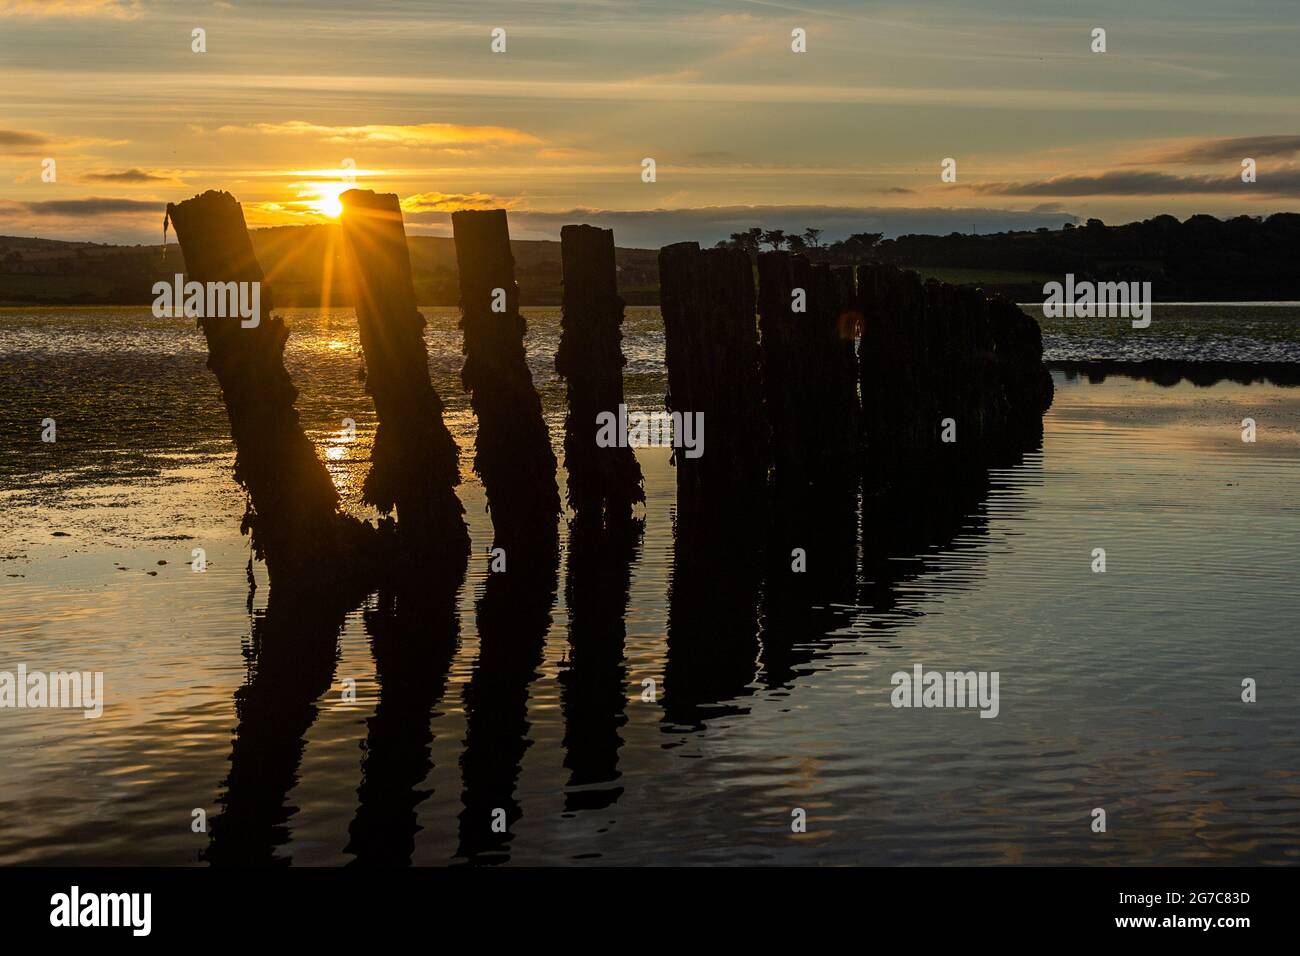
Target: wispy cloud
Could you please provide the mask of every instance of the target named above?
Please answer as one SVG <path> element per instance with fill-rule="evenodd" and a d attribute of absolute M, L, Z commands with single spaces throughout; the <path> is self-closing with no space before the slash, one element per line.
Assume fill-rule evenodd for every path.
<path fill-rule="evenodd" d="M 425 192 L 403 198 L 400 204 L 404 213 L 408 215 L 432 212 L 449 212 L 463 209 L 506 208 L 513 204 L 513 200 L 506 200 L 483 192 L 450 194 L 438 192 Z"/>
<path fill-rule="evenodd" d="M 92 217 L 151 211 L 161 212 L 165 204 L 155 201 L 100 197 L 89 198 L 22 202 L 9 200 L 0 200 L 0 212 L 11 214 L 22 213 L 32 216 L 73 216 Z"/>
<path fill-rule="evenodd" d="M 540 145 L 543 141 L 530 133 L 510 127 L 433 123 L 414 125 L 373 125 L 345 126 L 323 125 L 299 121 L 290 121 L 279 123 L 257 123 L 250 126 L 222 126 L 218 132 L 230 132 L 251 129 L 273 135 L 311 136 L 323 142 L 384 147 L 402 147 L 414 149 L 443 149 L 455 147 L 524 146 Z"/>
<path fill-rule="evenodd" d="M 1260 170 L 1257 183 L 1243 183 L 1239 175 L 1179 175 L 1155 171 L 1113 170 L 1091 175 L 1068 175 L 1032 181 L 976 183 L 966 188 L 983 195 L 1076 197 L 1099 196 L 1131 196 L 1152 197 L 1195 194 L 1235 194 L 1243 196 L 1300 196 L 1300 168 L 1288 166 L 1274 171 Z"/>
<path fill-rule="evenodd" d="M 32 132 L 16 130 L 6 130 L 0 129 L 0 147 L 4 147 L 8 152 L 25 152 L 32 148 L 39 147 L 48 143 L 49 139 L 45 135 Z"/>
<path fill-rule="evenodd" d="M 91 146 L 104 145 L 125 145 L 126 140 L 79 136 L 71 137 L 56 136 L 30 130 L 0 129 L 0 154 L 11 156 L 52 155 L 58 156 L 59 152 Z"/>
<path fill-rule="evenodd" d="M 81 177 L 84 181 L 97 182 L 131 184 L 150 183 L 170 183 L 175 184 L 181 181 L 171 174 L 150 172 L 137 168 L 132 168 L 117 172 L 105 172 L 87 173 Z"/>
<path fill-rule="evenodd" d="M 1178 145 L 1154 149 L 1138 162 L 1145 164 L 1169 163 L 1195 165 L 1222 162 L 1237 162 L 1246 157 L 1258 159 L 1262 157 L 1285 158 L 1300 155 L 1300 135 L 1284 134 L 1210 139 L 1183 143 Z"/>
<path fill-rule="evenodd" d="M 136 19 L 143 12 L 140 0 L 0 0 L 0 17 L 57 18 L 82 17 L 120 19 Z"/>

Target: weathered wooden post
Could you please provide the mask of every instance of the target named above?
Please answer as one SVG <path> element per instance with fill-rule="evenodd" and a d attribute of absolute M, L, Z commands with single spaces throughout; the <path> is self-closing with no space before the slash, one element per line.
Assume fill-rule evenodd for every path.
<path fill-rule="evenodd" d="M 1051 404 L 1051 378 L 1042 363 L 1041 335 L 1036 323 L 1011 302 L 933 280 L 922 283 L 914 272 L 901 272 L 888 265 L 869 263 L 859 268 L 858 301 L 864 320 L 859 356 L 868 464 L 884 477 L 897 470 L 931 466 L 941 460 L 982 466 L 995 454 L 1034 441 L 1041 433 L 1041 416 Z"/>
<path fill-rule="evenodd" d="M 738 531 L 762 525 L 770 448 L 760 375 L 753 272 L 748 255 L 732 248 L 703 250 L 694 242 L 669 245 L 660 251 L 661 307 L 665 325 L 665 352 L 669 390 L 667 402 L 674 417 L 690 415 L 701 440 L 695 451 L 677 447 L 673 457 L 677 468 L 678 520 Z"/>
<path fill-rule="evenodd" d="M 1054 389 L 1050 373 L 1042 362 L 1043 347 L 1040 327 L 1036 321 L 1017 306 L 1001 297 L 996 297 L 990 304 L 993 328 L 993 347 L 998 360 L 998 367 L 1013 415 L 1009 425 L 1010 431 L 1031 442 L 1041 436 L 1041 417 L 1051 405 Z"/>
<path fill-rule="evenodd" d="M 808 390 L 815 385 L 817 347 L 809 301 L 815 294 L 808 258 L 775 251 L 757 255 L 758 304 L 764 402 L 770 426 L 774 485 L 778 498 L 803 497 L 808 493 L 815 473 L 820 419 L 808 416 L 814 404 Z"/>
<path fill-rule="evenodd" d="M 197 321 L 208 343 L 208 365 L 220 383 L 236 450 L 235 477 L 250 498 L 242 527 L 251 532 L 255 553 L 265 560 L 272 583 L 282 591 L 291 584 L 318 586 L 333 579 L 358 582 L 373 561 L 377 538 L 373 528 L 339 511 L 339 495 L 300 424 L 294 405 L 297 393 L 283 364 L 283 349 L 289 332 L 281 319 L 271 315 L 272 299 L 250 241 L 240 204 L 227 192 L 210 191 L 179 204 L 167 204 L 167 217 L 175 227 L 190 281 L 205 283 L 256 283 L 260 308 L 256 324 L 247 325 L 238 317 L 203 316 Z"/>
<path fill-rule="evenodd" d="M 353 287 L 356 312 L 367 371 L 367 387 L 375 403 L 378 424 L 371 456 L 372 468 L 363 485 L 364 500 L 384 515 L 396 509 L 398 539 L 407 556 L 432 559 L 441 564 L 464 563 L 470 543 L 463 516 L 464 510 L 454 491 L 460 480 L 458 447 L 443 421 L 443 404 L 430 379 L 424 334 L 425 320 L 417 310 L 409 255 L 398 196 L 353 189 L 341 195 L 343 245 Z"/>
<path fill-rule="evenodd" d="M 823 417 L 825 441 L 823 454 L 828 478 L 837 485 L 856 482 L 861 454 L 862 409 L 859 394 L 856 341 L 861 320 L 857 305 L 853 271 L 850 267 L 831 268 L 823 263 L 813 266 L 814 288 L 819 291 L 816 297 L 818 332 L 824 353 L 820 410 Z"/>
<path fill-rule="evenodd" d="M 518 294 L 505 210 L 454 212 L 452 218 L 459 272 L 465 362 L 461 377 L 478 420 L 474 469 L 484 483 L 498 547 L 552 546 L 557 539 L 560 509 L 555 460 L 541 406 L 525 357 L 524 340 L 526 324 L 518 309 Z"/>
<path fill-rule="evenodd" d="M 615 249 L 612 231 L 586 225 L 566 225 L 561 230 L 563 289 L 562 333 L 555 361 L 556 372 L 567 381 L 568 413 L 565 424 L 564 461 L 568 474 L 567 498 L 579 521 L 599 527 L 626 527 L 631 520 L 634 503 L 645 501 L 641 470 L 632 448 L 626 445 L 598 446 L 598 415 L 606 414 L 618 420 L 624 401 L 622 370 L 626 362 L 621 350 L 624 304 L 617 291 Z"/>
<path fill-rule="evenodd" d="M 844 320 L 841 313 L 853 310 L 851 276 L 833 274 L 828 265 L 811 266 L 805 256 L 772 251 L 758 256 L 760 330 L 766 410 L 771 423 L 775 486 L 779 498 L 809 498 L 812 489 L 841 488 L 857 476 L 860 410 L 853 353 L 854 319 Z"/>
<path fill-rule="evenodd" d="M 865 461 L 869 472 L 874 472 L 884 467 L 890 456 L 891 439 L 896 441 L 904 436 L 898 421 L 907 380 L 902 363 L 906 360 L 905 349 L 899 329 L 901 304 L 892 268 L 874 263 L 866 263 L 859 267 L 857 287 L 859 308 L 862 318 L 862 331 L 859 346 L 860 390 L 864 421 Z"/>

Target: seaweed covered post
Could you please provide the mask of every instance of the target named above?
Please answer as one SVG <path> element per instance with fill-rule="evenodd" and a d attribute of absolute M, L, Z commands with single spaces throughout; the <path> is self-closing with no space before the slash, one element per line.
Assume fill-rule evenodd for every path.
<path fill-rule="evenodd" d="M 560 509 L 555 460 L 541 406 L 525 357 L 524 340 L 526 324 L 518 309 L 518 294 L 505 210 L 455 212 L 452 217 L 459 272 L 465 362 L 461 377 L 478 420 L 474 469 L 483 481 L 498 547 L 555 547 Z"/>
<path fill-rule="evenodd" d="M 167 217 L 175 227 L 190 279 L 224 295 L 232 288 L 250 289 L 249 300 L 258 303 L 257 315 L 246 320 L 202 309 L 197 321 L 206 338 L 209 354 L 207 365 L 216 375 L 229 417 L 236 452 L 235 479 L 248 493 L 249 502 L 242 528 L 251 533 L 255 554 L 265 560 L 273 587 L 318 585 L 333 580 L 360 584 L 355 568 L 370 565 L 378 544 L 374 528 L 340 512 L 338 493 L 301 425 L 294 405 L 298 393 L 284 366 L 283 351 L 289 331 L 280 317 L 271 316 L 272 300 L 250 240 L 240 204 L 227 192 L 210 191 L 186 201 L 167 205 Z"/>
<path fill-rule="evenodd" d="M 375 403 L 378 425 L 372 451 L 372 466 L 363 486 L 364 500 L 385 515 L 396 509 L 398 541 L 407 556 L 431 560 L 446 567 L 465 563 L 470 541 L 455 488 L 459 483 L 459 451 L 443 420 L 443 402 L 430 381 L 427 350 L 423 336 L 425 321 L 416 306 L 411 267 L 398 196 L 354 189 L 341 194 L 343 247 L 351 278 L 360 337 L 367 367 L 367 387 Z"/>
<path fill-rule="evenodd" d="M 563 305 L 560 342 L 555 359 L 556 372 L 567 382 L 568 412 L 565 424 L 564 463 L 568 473 L 567 498 L 579 524 L 610 529 L 626 528 L 631 521 L 634 504 L 645 501 L 642 473 L 632 448 L 624 444 L 597 445 L 601 415 L 619 419 L 624 402 L 622 371 L 626 361 L 621 349 L 624 303 L 617 291 L 615 251 L 612 231 L 586 225 L 565 225 L 560 232 L 563 273 Z"/>
<path fill-rule="evenodd" d="M 665 328 L 665 353 L 669 391 L 666 402 L 674 418 L 690 416 L 700 439 L 695 449 L 674 449 L 677 478 L 679 532 L 706 525 L 726 533 L 761 527 L 765 501 L 770 449 L 768 420 L 764 414 L 752 266 L 747 253 L 732 249 L 701 250 L 696 242 L 665 246 L 660 252 L 661 307 Z"/>

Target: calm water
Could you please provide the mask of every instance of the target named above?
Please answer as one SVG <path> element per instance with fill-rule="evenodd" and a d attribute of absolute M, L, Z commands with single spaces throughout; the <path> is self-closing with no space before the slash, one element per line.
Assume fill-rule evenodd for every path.
<path fill-rule="evenodd" d="M 484 591 L 489 524 L 481 488 L 468 473 L 474 424 L 460 386 L 455 310 L 426 309 L 435 377 L 460 444 L 475 556 L 453 611 L 414 620 L 394 618 L 372 598 L 306 659 L 250 661 L 254 643 L 268 638 L 264 574 L 249 609 L 240 513 L 224 413 L 196 330 L 137 310 L 0 311 L 0 670 L 104 670 L 109 704 L 98 721 L 74 711 L 0 710 L 0 863 L 204 863 L 209 856 L 330 864 L 359 860 L 548 863 L 1293 863 L 1300 859 L 1300 665 L 1295 623 L 1300 602 L 1300 389 L 1270 383 L 1161 386 L 1125 376 L 1057 376 L 1043 447 L 961 500 L 920 492 L 887 520 L 869 514 L 863 538 L 804 600 L 776 600 L 770 581 L 745 594 L 720 581 L 673 581 L 673 473 L 662 450 L 640 449 L 648 496 L 645 534 L 629 564 L 560 559 L 554 595 L 523 611 Z M 351 313 L 286 310 L 292 329 L 287 356 L 304 422 L 356 513 L 375 417 L 356 374 L 361 358 Z M 1000 672 L 1000 715 L 890 707 L 891 673 L 925 668 Z M 625 329 L 630 403 L 656 409 L 664 389 L 659 319 L 655 311 L 632 309 Z M 564 395 L 550 368 L 558 333 L 555 312 L 529 310 L 532 366 L 557 440 Z M 1144 354 L 1088 345 L 1089 358 L 1177 357 L 1185 343 L 1151 337 Z M 507 808 L 511 833 L 491 837 L 485 809 Z M 1242 678 L 1258 680 L 1259 703 L 1240 702 Z M 58 443 L 39 442 L 42 418 L 57 419 Z M 206 810 L 213 834 L 191 832 L 193 809 Z M 808 811 L 808 833 L 790 833 L 791 809 Z M 1092 808 L 1107 809 L 1108 833 L 1090 832 Z M 190 549 L 204 547 L 208 573 L 190 572 Z M 1258 421 L 1258 442 L 1241 442 L 1242 418 Z M 1107 574 L 1090 572 L 1095 547 L 1107 549 Z M 343 417 L 356 419 L 357 441 L 341 437 Z M 656 700 L 641 699 L 644 679 L 656 681 Z"/>

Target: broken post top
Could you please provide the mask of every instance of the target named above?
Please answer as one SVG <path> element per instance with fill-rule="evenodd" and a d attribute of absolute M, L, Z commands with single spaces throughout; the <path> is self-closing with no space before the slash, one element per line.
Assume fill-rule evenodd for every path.
<path fill-rule="evenodd" d="M 505 209 L 490 210 L 465 210 L 452 213 L 453 232 L 456 240 L 457 261 L 462 291 L 470 289 L 506 288 L 509 299 L 514 286 L 514 261 L 509 242 L 508 222 Z M 485 306 L 486 302 L 474 305 Z"/>
<path fill-rule="evenodd" d="M 393 193 L 378 193 L 372 190 L 354 188 L 340 194 L 339 199 L 345 213 L 350 212 L 354 215 L 363 214 L 377 218 L 393 220 L 400 223 L 402 219 L 399 197 Z"/>
<path fill-rule="evenodd" d="M 404 319 L 414 315 L 416 308 L 412 272 L 399 198 L 395 194 L 353 189 L 340 194 L 342 235 L 349 262 L 358 311 L 375 312 L 379 307 L 379 299 L 387 308 L 400 310 Z M 424 328 L 421 317 L 418 328 Z"/>
<path fill-rule="evenodd" d="M 178 204 L 169 203 L 166 208 L 166 220 L 171 222 L 182 245 L 187 274 L 193 281 L 263 281 L 263 271 L 255 255 L 240 203 L 229 192 L 210 190 Z M 263 288 L 261 298 L 263 313 L 269 313 L 272 308 L 269 290 Z"/>
<path fill-rule="evenodd" d="M 585 224 L 563 226 L 561 230 L 561 250 L 563 274 L 566 278 L 581 275 L 585 283 L 599 294 L 616 295 L 616 267 L 613 231 Z M 565 281 L 565 293 L 569 292 L 569 282 Z"/>
<path fill-rule="evenodd" d="M 720 248 L 702 249 L 696 241 L 671 244 L 661 248 L 659 255 L 662 299 L 675 309 L 679 304 L 679 297 L 684 294 L 699 295 L 702 291 L 712 310 L 731 315 L 746 311 L 753 316 L 755 299 L 752 264 L 748 254 L 740 249 Z"/>
<path fill-rule="evenodd" d="M 685 241 L 661 247 L 659 254 L 659 261 L 662 269 L 665 263 L 673 263 L 684 260 L 688 260 L 693 256 L 700 254 L 701 248 L 698 242 L 692 241 Z"/>

